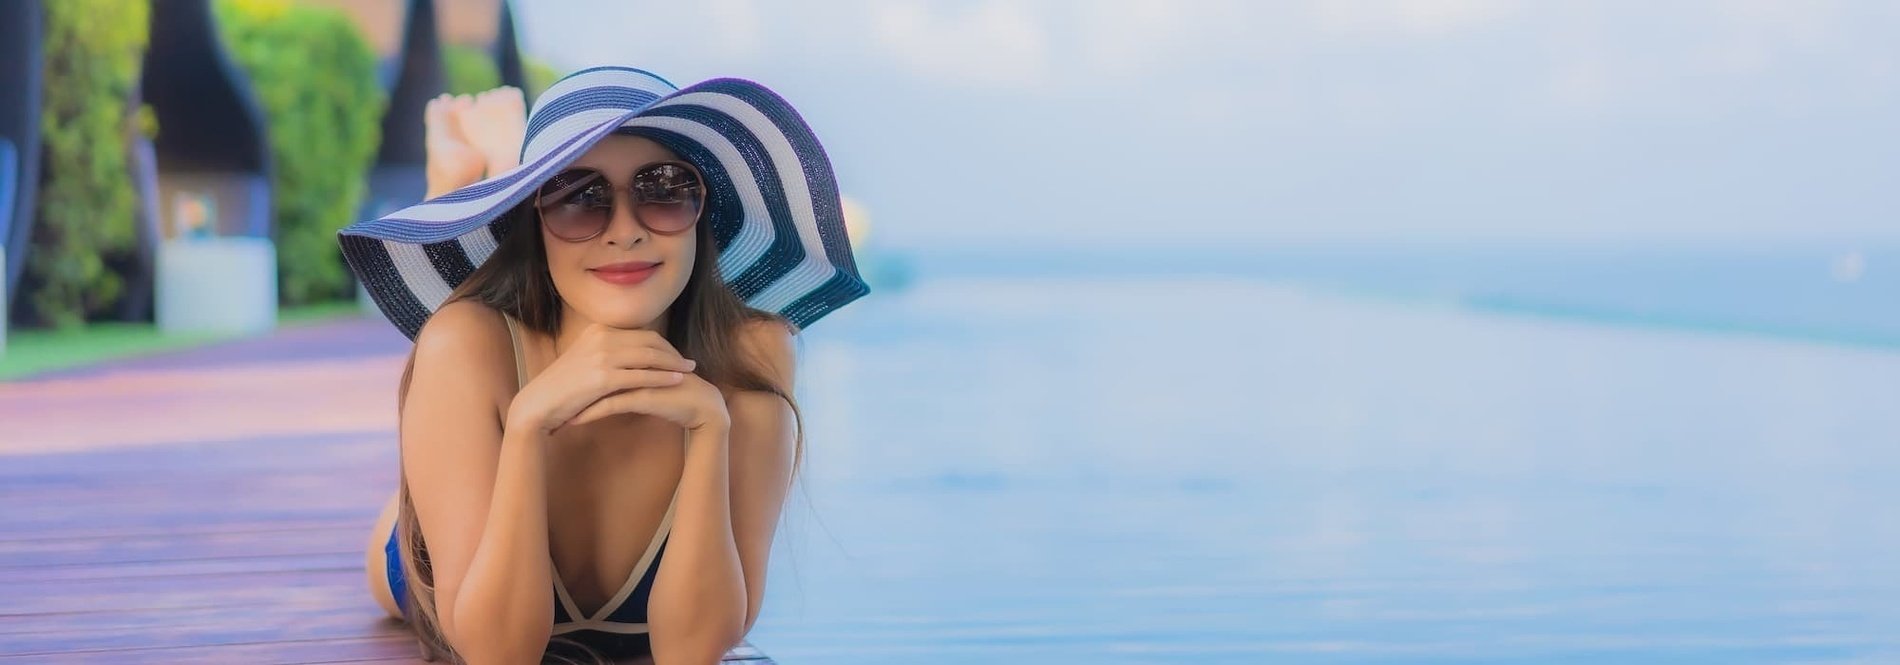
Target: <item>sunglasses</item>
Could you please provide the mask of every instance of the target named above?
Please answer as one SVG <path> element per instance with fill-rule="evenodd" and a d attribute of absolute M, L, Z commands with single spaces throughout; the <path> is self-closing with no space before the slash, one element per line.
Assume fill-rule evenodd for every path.
<path fill-rule="evenodd" d="M 552 235 L 569 242 L 587 241 L 603 233 L 613 218 L 618 191 L 625 190 L 630 194 L 632 214 L 637 223 L 651 232 L 668 235 L 680 233 L 692 228 L 700 219 L 706 206 L 707 190 L 698 170 L 684 161 L 663 161 L 637 167 L 627 187 L 618 187 L 601 171 L 589 168 L 568 169 L 553 177 L 537 191 L 535 204 L 543 225 Z"/>

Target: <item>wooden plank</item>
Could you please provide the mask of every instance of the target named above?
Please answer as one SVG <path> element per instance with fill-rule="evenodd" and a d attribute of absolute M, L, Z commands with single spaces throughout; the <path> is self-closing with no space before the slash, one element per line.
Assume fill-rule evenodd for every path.
<path fill-rule="evenodd" d="M 67 537 L 74 533 L 92 533 L 103 530 L 142 530 L 154 527 L 187 529 L 228 528 L 265 523 L 298 523 L 314 521 L 336 522 L 354 520 L 361 522 L 366 537 L 385 498 L 351 504 L 315 507 L 234 509 L 210 505 L 190 514 L 176 515 L 154 507 L 127 507 L 108 513 L 106 508 L 76 506 L 54 510 L 42 509 L 31 515 L 11 515 L 0 519 L 0 533 L 27 534 L 29 538 Z M 194 502 L 182 502 L 186 505 L 201 506 Z"/>
<path fill-rule="evenodd" d="M 391 358 L 365 356 L 328 335 L 364 335 L 364 326 L 352 323 L 326 333 L 305 328 L 285 338 L 235 342 L 231 351 L 195 350 L 191 362 L 145 359 L 116 370 L 99 370 L 0 385 L 0 421 L 8 424 L 0 455 L 0 587 L 0 663 L 420 663 L 413 636 L 402 622 L 388 618 L 372 599 L 363 560 L 370 528 L 395 487 L 397 448 L 389 413 L 365 418 L 366 403 L 393 413 L 393 379 Z M 772 661 L 747 643 L 728 654 L 728 662 L 762 665 Z M 205 406 L 239 401 L 268 407 L 225 415 L 204 413 Z M 116 405 L 111 418 L 86 420 L 102 399 Z"/>
<path fill-rule="evenodd" d="M 382 639 L 407 635 L 398 622 L 388 619 L 376 619 L 373 606 L 352 612 L 312 610 L 259 612 L 258 608 L 223 613 L 202 611 L 194 613 L 195 619 L 188 621 L 172 621 L 149 612 L 145 625 L 121 625 L 105 631 L 90 625 L 78 624 L 34 633 L 7 635 L 0 653 L 11 654 L 57 653 L 83 649 L 150 650 L 212 645 L 357 639 L 367 637 Z"/>
<path fill-rule="evenodd" d="M 148 523 L 121 527 L 101 528 L 86 524 L 64 525 L 59 531 L 36 533 L 0 534 L 0 548 L 14 543 L 27 543 L 76 539 L 110 540 L 120 538 L 133 538 L 172 535 L 180 536 L 280 532 L 310 529 L 337 529 L 360 524 L 362 519 L 353 512 L 351 516 L 325 519 L 295 520 L 275 519 L 257 522 L 228 521 L 214 524 L 178 526 L 156 526 Z"/>
<path fill-rule="evenodd" d="M 292 574 L 306 572 L 364 570 L 364 552 L 337 551 L 320 553 L 305 552 L 285 554 L 234 553 L 221 556 L 154 561 L 137 561 L 106 563 L 58 564 L 13 568 L 0 568 L 0 594 L 15 585 L 104 580 L 161 579 L 211 576 L 226 577 L 237 574 L 278 573 Z"/>
<path fill-rule="evenodd" d="M 188 646 L 139 648 L 78 647 L 56 651 L 0 655 L 0 664 L 29 663 L 130 664 L 155 663 L 239 663 L 272 664 L 362 659 L 409 660 L 419 662 L 415 640 L 405 634 L 388 636 L 311 640 L 232 641 Z"/>
<path fill-rule="evenodd" d="M 266 664 L 367 662 L 430 665 L 419 658 L 415 640 L 405 635 L 382 638 L 358 638 L 341 640 L 289 641 L 254 643 L 230 643 L 189 647 L 144 649 L 106 649 L 9 656 L 0 655 L 0 664 L 9 665 L 32 663 L 96 663 L 113 665 L 155 663 L 233 663 Z M 743 643 L 727 653 L 722 662 L 737 665 L 776 665 L 773 661 L 749 643 Z M 620 662 L 635 662 L 631 658 Z M 439 659 L 434 665 L 443 665 Z"/>
<path fill-rule="evenodd" d="M 8 569 L 41 566 L 176 561 L 240 552 L 247 556 L 267 556 L 353 550 L 360 554 L 369 537 L 370 526 L 354 519 L 348 526 L 319 529 L 294 529 L 257 532 L 235 532 L 184 534 L 165 533 L 105 538 L 89 537 L 61 538 L 56 537 L 0 542 L 0 578 L 6 577 Z"/>
<path fill-rule="evenodd" d="M 225 602 L 250 602 L 259 605 L 273 597 L 289 603 L 317 589 L 348 588 L 359 594 L 364 607 L 374 607 L 368 594 L 365 571 L 359 566 L 348 570 L 309 571 L 290 574 L 279 572 L 236 573 L 188 577 L 105 579 L 48 582 L 28 579 L 11 582 L 0 595 L 0 615 L 80 611 L 105 607 L 133 606 L 154 608 L 208 606 Z"/>
<path fill-rule="evenodd" d="M 86 641 L 102 647 L 96 636 L 112 635 L 112 642 L 126 649 L 153 649 L 268 638 L 310 640 L 392 634 L 409 635 L 399 621 L 383 617 L 359 589 L 326 587 L 295 603 L 279 598 L 268 598 L 253 606 L 228 603 L 189 608 L 100 610 L 81 614 L 63 613 L 0 617 L 0 654 L 58 650 L 63 644 Z M 756 648 L 745 645 L 730 652 L 728 659 L 735 662 L 765 658 Z M 255 620 L 268 612 L 274 623 L 260 626 Z"/>
<path fill-rule="evenodd" d="M 298 613 L 311 616 L 322 616 L 328 613 L 359 618 L 367 623 L 394 621 L 383 616 L 361 584 L 353 587 L 341 585 L 319 587 L 303 590 L 293 597 L 263 589 L 256 593 L 243 596 L 232 595 L 199 603 L 142 604 L 130 598 L 113 605 L 99 605 L 78 609 L 0 614 L 0 636 L 51 632 L 79 628 L 90 630 L 114 630 L 190 624 L 224 620 L 241 621 L 268 615 Z"/>

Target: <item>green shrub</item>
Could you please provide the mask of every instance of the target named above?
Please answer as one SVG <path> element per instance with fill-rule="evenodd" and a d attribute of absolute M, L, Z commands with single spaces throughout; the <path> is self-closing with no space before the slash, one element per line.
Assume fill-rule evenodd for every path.
<path fill-rule="evenodd" d="M 443 65 L 449 94 L 472 94 L 492 89 L 501 85 L 501 77 L 499 67 L 494 58 L 482 49 L 460 45 L 447 45 L 442 48 Z"/>
<path fill-rule="evenodd" d="M 499 66 L 487 52 L 472 47 L 451 45 L 443 48 L 444 64 L 449 92 L 455 94 L 471 94 L 492 89 L 502 84 Z M 525 81 L 524 97 L 531 101 L 560 78 L 560 73 L 548 64 L 524 55 L 522 64 Z"/>
<path fill-rule="evenodd" d="M 83 325 L 87 317 L 116 303 L 125 285 L 108 264 L 131 257 L 137 242 L 136 197 L 129 174 L 128 143 L 130 132 L 139 131 L 139 115 L 130 112 L 130 99 L 138 81 L 148 37 L 149 0 L 63 0 L 45 3 L 44 90 L 40 127 L 44 152 L 37 211 L 23 282 L 31 319 L 65 329 Z"/>
<path fill-rule="evenodd" d="M 561 73 L 543 61 L 523 56 L 523 74 L 527 88 L 524 92 L 527 99 L 532 100 L 537 97 L 561 77 Z"/>
<path fill-rule="evenodd" d="M 273 157 L 274 205 L 280 300 L 288 306 L 353 295 L 350 278 L 335 240 L 336 232 L 353 221 L 366 194 L 367 174 L 380 143 L 380 120 L 387 102 L 377 78 L 377 58 L 355 24 L 340 9 L 294 4 L 288 0 L 219 0 L 215 6 L 224 38 L 236 61 L 246 70 L 267 117 Z"/>

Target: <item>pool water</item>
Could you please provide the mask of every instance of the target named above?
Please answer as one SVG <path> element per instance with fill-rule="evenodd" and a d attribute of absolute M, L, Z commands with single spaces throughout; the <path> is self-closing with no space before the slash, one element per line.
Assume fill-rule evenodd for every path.
<path fill-rule="evenodd" d="M 1227 275 L 967 274 L 920 278 L 910 289 L 881 292 L 814 325 L 802 343 L 799 395 L 810 446 L 775 546 L 765 611 L 749 639 L 782 663 L 1749 662 L 1900 662 L 1900 532 L 1900 354 L 1893 350 L 1739 334 L 1617 326 L 1417 302 L 1352 299 L 1261 278 Z"/>

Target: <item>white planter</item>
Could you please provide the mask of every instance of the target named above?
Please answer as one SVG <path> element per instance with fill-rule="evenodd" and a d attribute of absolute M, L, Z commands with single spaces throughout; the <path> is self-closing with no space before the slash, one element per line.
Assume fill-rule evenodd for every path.
<path fill-rule="evenodd" d="M 237 334 L 255 334 L 275 329 L 277 316 L 277 290 L 274 245 L 269 239 L 252 237 L 218 237 L 202 239 L 178 239 L 161 242 L 157 252 L 155 281 L 157 326 L 161 332 L 211 332 Z"/>

